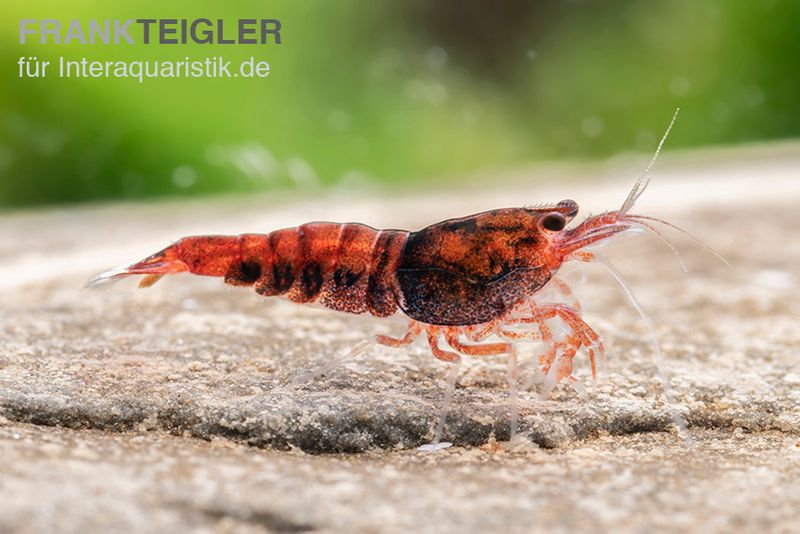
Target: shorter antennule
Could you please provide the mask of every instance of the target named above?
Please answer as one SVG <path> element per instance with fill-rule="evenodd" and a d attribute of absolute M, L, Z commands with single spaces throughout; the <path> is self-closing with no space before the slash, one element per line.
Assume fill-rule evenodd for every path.
<path fill-rule="evenodd" d="M 624 214 L 628 212 L 643 193 L 649 184 L 648 174 L 654 165 L 667 138 L 679 114 L 680 108 L 678 107 L 675 111 L 669 124 L 658 145 L 656 150 L 645 169 L 635 183 L 620 210 L 620 213 Z"/>

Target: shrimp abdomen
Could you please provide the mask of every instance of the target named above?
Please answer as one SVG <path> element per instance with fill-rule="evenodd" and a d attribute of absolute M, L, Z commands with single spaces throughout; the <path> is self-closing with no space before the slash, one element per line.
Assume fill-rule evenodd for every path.
<path fill-rule="evenodd" d="M 361 224 L 316 222 L 263 234 L 243 234 L 236 236 L 194 236 L 182 238 L 171 246 L 129 267 L 119 275 L 143 274 L 153 277 L 183 271 L 198 275 L 224 277 L 225 283 L 236 286 L 253 286 L 255 291 L 264 296 L 283 296 L 297 303 L 317 302 L 331 309 L 353 313 L 370 313 L 384 318 L 398 310 L 396 268 L 409 233 L 396 230 L 377 230 Z"/>

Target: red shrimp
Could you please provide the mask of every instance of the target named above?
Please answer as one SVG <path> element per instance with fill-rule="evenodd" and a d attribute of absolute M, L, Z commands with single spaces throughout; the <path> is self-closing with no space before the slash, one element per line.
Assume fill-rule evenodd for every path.
<path fill-rule="evenodd" d="M 669 131 L 669 127 L 650 164 L 636 183 L 620 209 L 592 216 L 570 229 L 568 225 L 578 213 L 578 204 L 570 199 L 546 206 L 497 209 L 434 224 L 417 231 L 379 230 L 357 223 L 315 222 L 262 234 L 184 237 L 163 250 L 125 268 L 97 276 L 90 284 L 124 276 L 144 274 L 140 287 L 150 286 L 162 276 L 182 272 L 223 278 L 226 284 L 251 287 L 263 297 L 282 296 L 299 304 L 317 303 L 334 310 L 356 314 L 368 313 L 381 318 L 399 313 L 408 318 L 408 329 L 402 338 L 376 336 L 379 343 L 391 346 L 405 345 L 424 334 L 434 357 L 449 362 L 460 362 L 461 356 L 514 355 L 514 340 L 525 338 L 542 340 L 548 351 L 540 358 L 543 372 L 555 374 L 555 382 L 571 376 L 573 358 L 579 350 L 586 350 L 594 376 L 596 356 L 605 352 L 598 334 L 583 321 L 578 304 L 536 302 L 544 286 L 550 282 L 570 299 L 569 288 L 555 276 L 563 264 L 571 260 L 587 262 L 597 259 L 587 248 L 635 227 L 655 230 L 649 223 L 660 220 L 628 213 L 647 185 L 646 175 Z M 559 318 L 567 327 L 567 334 L 556 339 L 548 326 L 549 319 Z M 485 342 L 493 334 L 501 340 Z M 442 339 L 449 349 L 440 347 Z"/>

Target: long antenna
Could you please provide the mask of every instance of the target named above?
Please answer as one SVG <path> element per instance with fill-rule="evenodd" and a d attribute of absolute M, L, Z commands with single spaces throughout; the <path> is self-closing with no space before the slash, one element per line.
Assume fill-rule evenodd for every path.
<path fill-rule="evenodd" d="M 669 124 L 658 145 L 656 150 L 645 169 L 637 180 L 622 206 L 620 210 L 621 213 L 626 213 L 632 208 L 636 201 L 643 193 L 649 183 L 648 174 L 654 165 L 667 138 L 679 114 L 680 108 L 678 107 L 675 111 Z"/>
<path fill-rule="evenodd" d="M 657 372 L 662 383 L 664 395 L 666 399 L 667 408 L 679 435 L 690 450 L 694 450 L 694 443 L 687 429 L 686 423 L 675 402 L 670 379 L 666 372 L 657 332 L 655 326 L 624 279 L 622 275 L 608 258 L 601 254 L 596 254 L 596 258 L 606 267 L 622 288 L 628 299 L 645 323 L 650 335 L 654 353 L 653 357 Z"/>

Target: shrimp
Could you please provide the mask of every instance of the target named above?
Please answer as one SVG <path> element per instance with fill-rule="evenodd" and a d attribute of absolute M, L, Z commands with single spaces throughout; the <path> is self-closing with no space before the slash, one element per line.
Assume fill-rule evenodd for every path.
<path fill-rule="evenodd" d="M 602 259 L 592 249 L 629 230 L 650 230 L 663 237 L 651 224 L 661 220 L 629 212 L 648 184 L 647 173 L 652 166 L 677 116 L 677 110 L 656 152 L 619 209 L 591 216 L 570 228 L 580 206 L 572 199 L 548 205 L 496 209 L 434 224 L 417 231 L 380 230 L 358 223 L 313 222 L 264 234 L 187 236 L 135 264 L 99 275 L 89 282 L 89 286 L 121 277 L 141 275 L 140 288 L 152 285 L 163 276 L 183 272 L 204 276 L 222 277 L 227 285 L 251 287 L 263 297 L 281 296 L 299 304 L 315 303 L 336 311 L 386 318 L 399 313 L 407 319 L 407 329 L 402 337 L 376 336 L 377 343 L 393 347 L 405 346 L 423 335 L 435 359 L 458 364 L 463 356 L 507 355 L 516 359 L 514 342 L 523 338 L 541 341 L 547 348 L 539 360 L 548 390 L 564 379 L 573 380 L 573 358 L 581 351 L 587 353 L 593 377 L 596 372 L 596 359 L 606 353 L 600 336 L 583 320 L 580 307 L 564 282 L 557 276 L 560 268 L 569 261 L 590 262 Z M 568 302 L 552 302 L 539 298 L 548 284 L 564 296 Z M 566 333 L 556 337 L 547 323 L 558 318 L 566 327 Z"/>
<path fill-rule="evenodd" d="M 99 275 L 89 285 L 108 279 L 143 274 L 140 287 L 149 287 L 165 275 L 186 272 L 196 275 L 222 277 L 227 285 L 250 286 L 263 297 L 281 296 L 300 304 L 318 303 L 331 310 L 386 318 L 399 312 L 408 319 L 407 332 L 400 338 L 377 336 L 378 343 L 395 347 L 408 344 L 424 334 L 435 358 L 456 363 L 462 355 L 477 356 L 510 354 L 513 350 L 510 340 L 524 334 L 507 331 L 507 327 L 535 324 L 541 332 L 525 334 L 551 340 L 545 321 L 558 317 L 568 324 L 572 332 L 563 348 L 568 352 L 583 347 L 590 351 L 603 350 L 596 333 L 581 319 L 579 310 L 562 304 L 535 304 L 536 295 L 554 276 L 563 262 L 575 258 L 586 260 L 589 256 L 579 249 L 623 230 L 630 223 L 622 214 L 590 219 L 572 231 L 564 229 L 579 209 L 574 201 L 566 200 L 547 207 L 498 209 L 435 224 L 418 231 L 379 230 L 357 223 L 315 222 L 262 234 L 187 236 L 162 250 L 123 269 Z M 493 333 L 508 340 L 500 343 L 481 343 Z M 554 359 L 554 353 L 546 359 L 548 366 Z M 569 375 L 567 367 L 559 375 Z"/>

